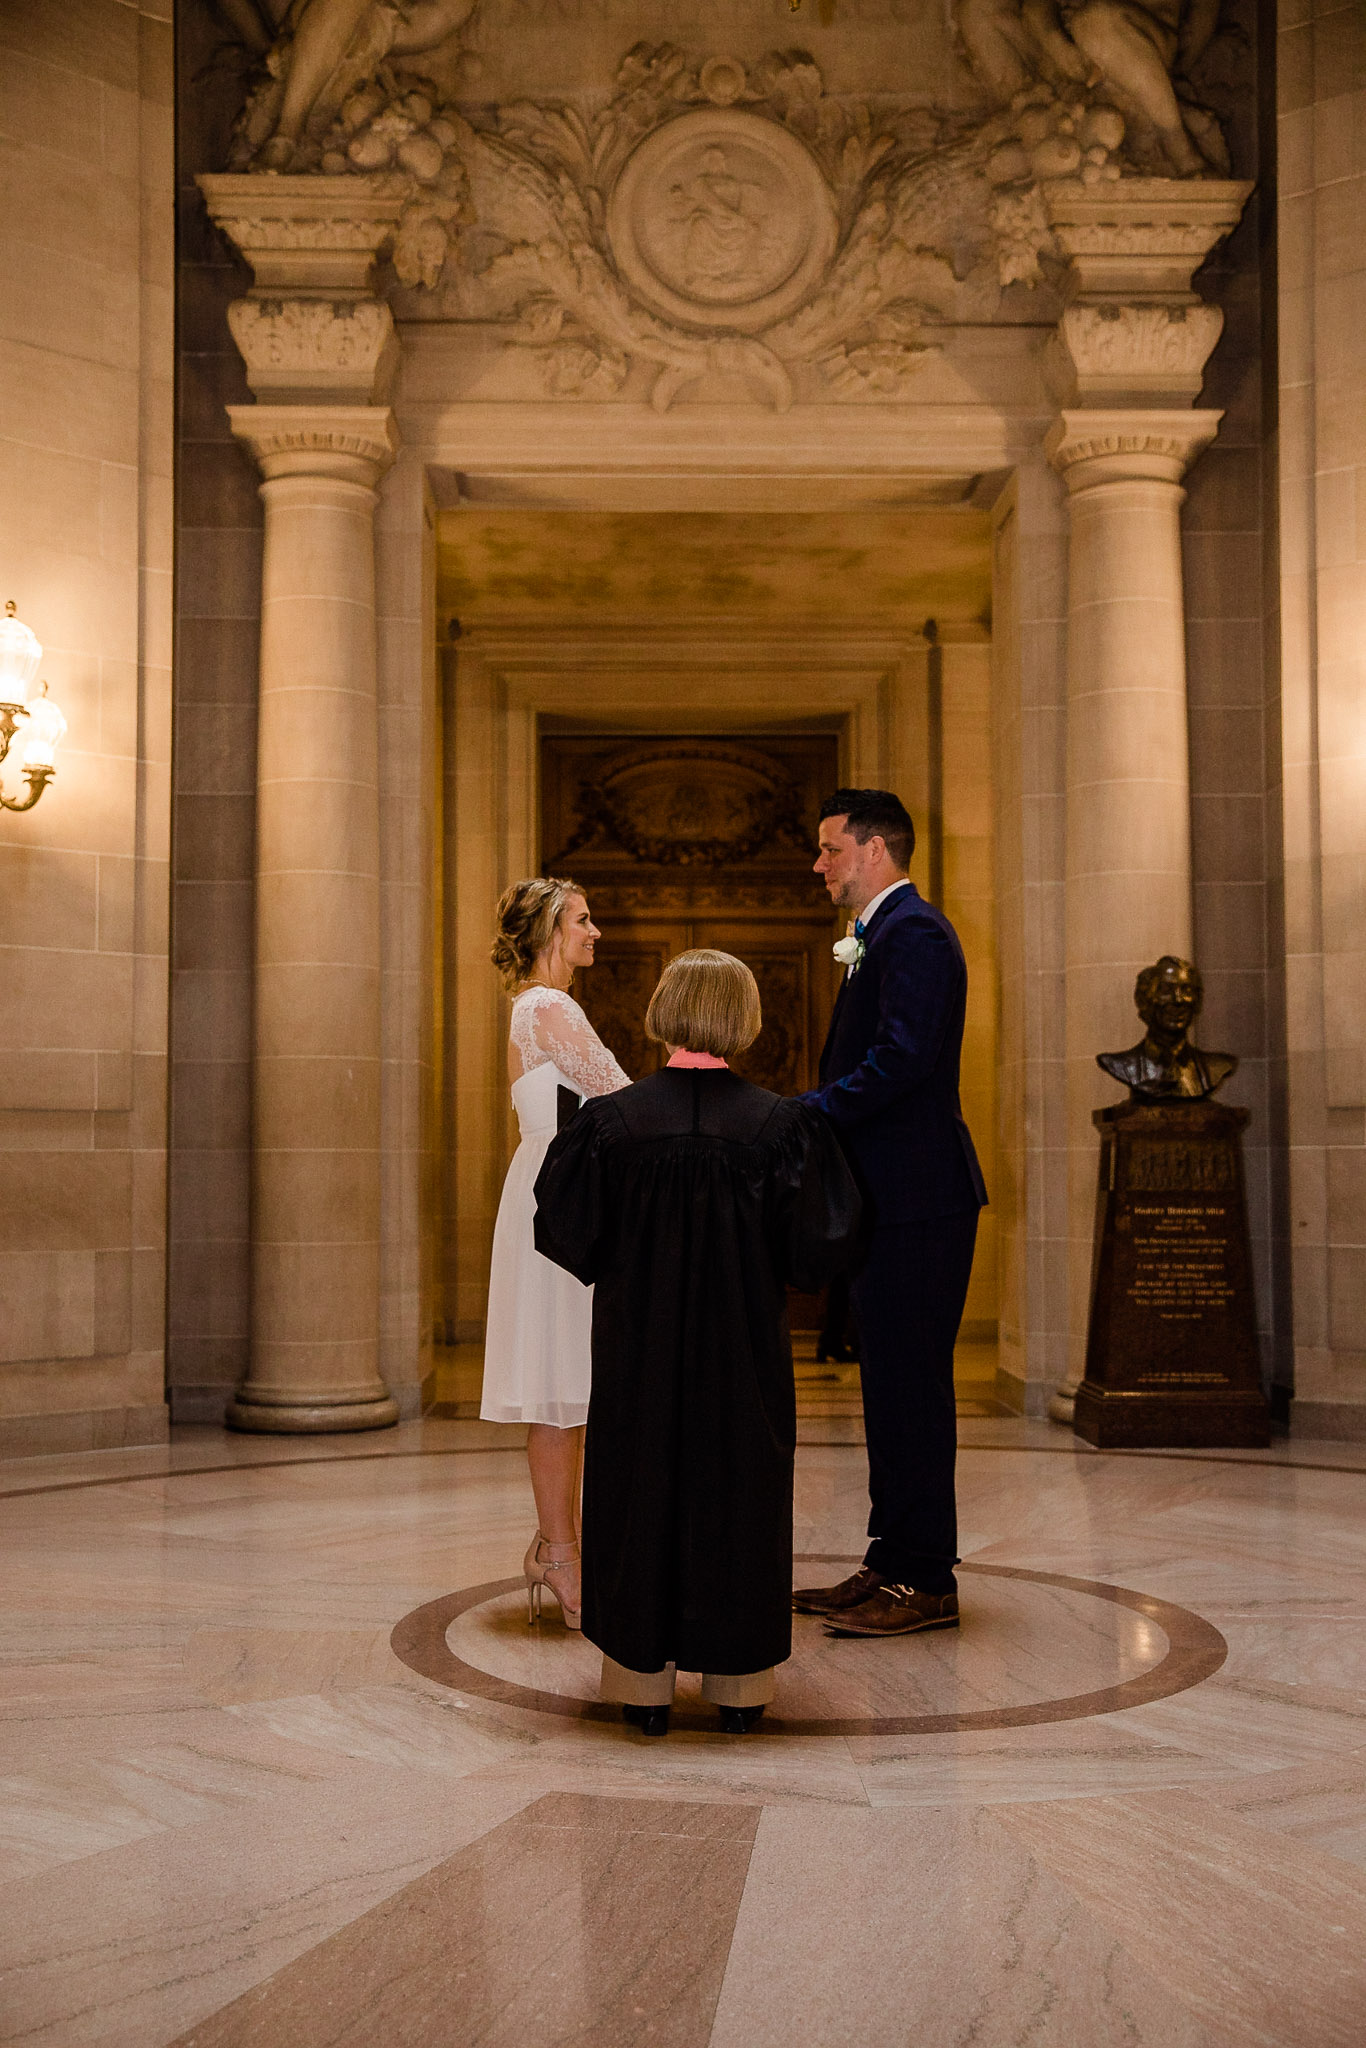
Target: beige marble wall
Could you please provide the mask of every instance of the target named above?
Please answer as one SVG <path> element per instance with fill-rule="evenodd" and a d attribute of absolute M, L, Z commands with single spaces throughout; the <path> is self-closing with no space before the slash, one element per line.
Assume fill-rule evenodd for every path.
<path fill-rule="evenodd" d="M 169 0 L 31 0 L 0 10 L 0 218 L 6 283 L 0 295 L 0 589 L 46 646 L 42 672 L 70 722 L 55 778 L 32 813 L 0 816 L 0 1442 L 11 1454 L 154 1441 L 166 1434 L 163 1375 L 166 986 L 170 701 L 173 90 Z M 5 774 L 10 794 L 23 790 L 12 762 Z"/>
<path fill-rule="evenodd" d="M 994 539 L 992 752 L 998 918 L 1000 1141 L 996 1184 L 991 1188 L 999 1261 L 999 1367 L 1002 1395 L 1023 1411 L 1040 1415 L 1066 1367 L 1068 1339 L 1068 1237 L 1064 1019 L 1064 793 L 1067 528 L 1060 483 L 1040 456 L 1020 467 L 995 509 Z"/>
<path fill-rule="evenodd" d="M 1292 1174 L 1291 1238 L 1295 1292 L 1295 1414 L 1300 1425 L 1322 1435 L 1366 1436 L 1366 849 L 1366 731 L 1360 718 L 1366 672 L 1366 316 L 1366 18 L 1354 0 L 1281 0 L 1278 56 L 1280 512 L 1289 1110 Z"/>
<path fill-rule="evenodd" d="M 1182 521 L 1190 759 L 1194 941 L 1207 992 L 1198 1036 L 1209 1046 L 1235 1050 L 1241 1066 L 1222 1096 L 1253 1111 L 1244 1144 L 1254 1273 L 1264 1372 L 1283 1405 L 1292 1376 L 1290 1295 L 1284 1253 L 1287 1220 L 1279 727 L 1279 663 L 1276 657 L 1276 443 L 1274 275 L 1260 260 L 1275 213 L 1274 182 L 1268 176 L 1253 190 L 1238 228 L 1199 273 L 1203 291 L 1224 312 L 1224 334 L 1207 370 L 1199 405 L 1224 411 L 1217 438 L 1187 473 Z M 1270 50 L 1262 47 L 1256 60 L 1262 98 L 1241 108 L 1234 140 L 1247 171 L 1274 161 Z"/>
<path fill-rule="evenodd" d="M 992 653 L 989 639 L 980 630 L 970 638 L 944 635 L 942 705 L 942 902 L 959 935 L 969 971 L 969 1004 L 965 1024 L 961 1078 L 962 1108 L 980 1152 L 990 1194 L 1000 1182 L 998 1052 L 1000 1007 L 998 982 L 995 826 L 991 764 L 992 702 Z M 981 1216 L 971 1284 L 964 1319 L 970 1334 L 995 1338 L 999 1319 L 999 1213 L 994 1200 Z"/>

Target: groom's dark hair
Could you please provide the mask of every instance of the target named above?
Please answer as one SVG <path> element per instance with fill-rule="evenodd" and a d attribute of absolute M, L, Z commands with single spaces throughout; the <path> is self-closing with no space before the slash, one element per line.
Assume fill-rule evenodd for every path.
<path fill-rule="evenodd" d="M 889 791 L 873 788 L 841 788 L 833 792 L 821 804 L 819 818 L 821 822 L 833 816 L 845 816 L 847 830 L 860 845 L 865 844 L 874 835 L 881 836 L 894 863 L 903 870 L 909 867 L 915 845 L 915 832 L 911 816 L 898 796 Z"/>

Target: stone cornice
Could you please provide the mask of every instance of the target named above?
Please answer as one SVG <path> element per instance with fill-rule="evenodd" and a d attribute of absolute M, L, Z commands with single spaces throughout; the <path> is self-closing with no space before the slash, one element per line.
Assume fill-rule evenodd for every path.
<path fill-rule="evenodd" d="M 1132 408 L 1064 410 L 1045 439 L 1045 450 L 1051 463 L 1063 476 L 1072 497 L 1101 485 L 1139 481 L 1178 485 L 1190 465 L 1214 439 L 1223 416 L 1222 411 Z"/>
<path fill-rule="evenodd" d="M 393 414 L 387 407 L 332 405 L 256 405 L 228 407 L 233 434 L 250 446 L 266 479 L 318 476 L 374 487 L 392 462 L 401 444 Z"/>
<path fill-rule="evenodd" d="M 282 177 L 252 174 L 202 174 L 197 181 L 213 221 L 254 268 L 255 294 L 280 293 L 292 296 L 362 294 L 369 286 L 376 256 L 393 237 L 409 195 L 409 180 L 392 174 Z"/>
<path fill-rule="evenodd" d="M 1080 179 L 1048 180 L 1039 186 L 1042 203 L 1057 242 L 1069 265 L 1068 295 L 1082 301 L 1119 300 L 1188 304 L 1199 303 L 1190 285 L 1194 270 L 1237 223 L 1253 187 L 1247 181 L 1137 178 L 1088 187 Z"/>

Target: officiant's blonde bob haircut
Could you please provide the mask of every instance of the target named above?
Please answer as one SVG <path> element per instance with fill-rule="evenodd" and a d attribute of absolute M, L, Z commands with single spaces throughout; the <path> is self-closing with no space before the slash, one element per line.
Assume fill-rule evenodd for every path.
<path fill-rule="evenodd" d="M 653 1041 L 725 1059 L 748 1048 L 758 1036 L 762 1025 L 760 996 L 754 975 L 744 962 L 726 952 L 696 948 L 678 955 L 666 966 L 646 1010 L 646 1031 Z"/>

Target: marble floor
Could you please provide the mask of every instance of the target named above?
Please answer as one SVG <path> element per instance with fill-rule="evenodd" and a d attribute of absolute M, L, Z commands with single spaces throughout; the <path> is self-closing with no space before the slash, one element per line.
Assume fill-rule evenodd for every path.
<path fill-rule="evenodd" d="M 1 1465 L 0 2041 L 217 2048 L 619 2048 L 1014 2048 L 1340 2048 L 1366 2041 L 1366 1447 L 1282 1441 L 1266 1453 L 1101 1455 L 1054 1426 L 976 1412 L 964 1389 L 962 1631 L 889 1642 L 833 1641 L 804 1619 L 770 1719 L 746 1738 L 725 1737 L 687 1679 L 668 1739 L 649 1742 L 596 1707 L 593 1653 L 552 1621 L 529 1631 L 516 1581 L 531 1505 L 517 1434 L 455 1416 L 372 1437 L 291 1442 L 185 1429 L 169 1447 Z M 805 1397 L 797 1492 L 799 1572 L 821 1576 L 861 1550 L 864 1457 L 838 1381 Z"/>

